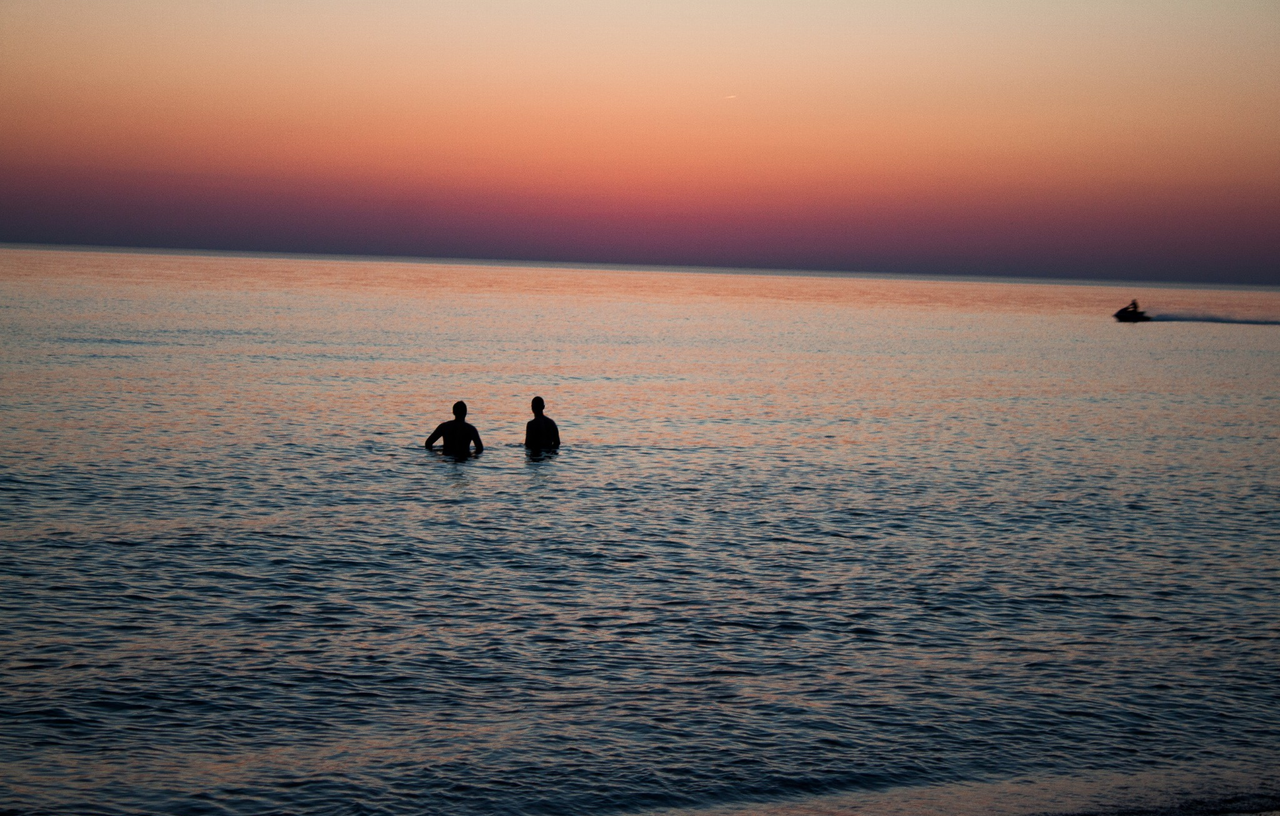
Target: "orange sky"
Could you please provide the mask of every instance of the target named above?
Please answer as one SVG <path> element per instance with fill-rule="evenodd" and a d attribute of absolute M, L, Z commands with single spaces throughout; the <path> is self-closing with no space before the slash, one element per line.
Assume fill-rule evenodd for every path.
<path fill-rule="evenodd" d="M 9 0 L 0 9 L 0 182 L 0 214 L 10 221 L 0 240 L 215 246 L 221 248 L 391 252 L 566 260 L 717 263 L 911 271 L 982 271 L 1063 274 L 1061 256 L 1038 265 L 1035 251 L 1068 252 L 1078 238 L 1080 273 L 1150 276 L 1176 258 L 1152 253 L 1162 242 L 1199 230 L 1207 241 L 1194 263 L 1230 257 L 1243 278 L 1276 283 L 1277 239 L 1268 236 L 1280 213 L 1280 9 L 1276 2 L 751 2 L 237 2 L 200 3 Z M 235 220 L 268 198 L 274 207 L 251 224 Z M 130 225 L 87 209 L 134 211 Z M 309 231 L 334 236 L 330 243 L 306 244 Z M 342 236 L 316 225 L 348 224 Z M 1190 267 L 1167 276 L 1205 275 Z M 1132 247 L 1115 246 L 1136 229 Z"/>

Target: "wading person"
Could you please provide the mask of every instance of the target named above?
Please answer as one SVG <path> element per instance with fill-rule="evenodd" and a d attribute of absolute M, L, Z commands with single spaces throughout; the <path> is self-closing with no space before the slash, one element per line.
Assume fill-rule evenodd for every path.
<path fill-rule="evenodd" d="M 474 443 L 476 455 L 483 451 L 483 444 L 475 427 L 465 421 L 468 409 L 464 401 L 458 401 L 453 406 L 454 419 L 440 424 L 425 441 L 424 447 L 430 450 L 437 439 L 443 438 L 441 452 L 447 455 L 465 457 L 470 455 L 471 444 Z"/>
<path fill-rule="evenodd" d="M 556 423 L 550 418 L 544 415 L 545 404 L 543 398 L 535 395 L 530 406 L 535 417 L 526 424 L 525 446 L 530 452 L 551 451 L 558 449 L 560 445 L 560 440 Z"/>

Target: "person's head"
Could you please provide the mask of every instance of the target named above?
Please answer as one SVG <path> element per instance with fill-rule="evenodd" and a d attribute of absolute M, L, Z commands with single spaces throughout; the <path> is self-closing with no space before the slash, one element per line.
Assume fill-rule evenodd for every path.
<path fill-rule="evenodd" d="M 456 401 L 452 407 L 452 411 L 456 419 L 462 420 L 467 416 L 467 404 L 463 401 Z"/>
<path fill-rule="evenodd" d="M 532 400 L 531 405 L 532 412 L 538 415 L 542 414 L 545 408 L 545 404 L 543 398 L 539 396 L 535 396 Z"/>

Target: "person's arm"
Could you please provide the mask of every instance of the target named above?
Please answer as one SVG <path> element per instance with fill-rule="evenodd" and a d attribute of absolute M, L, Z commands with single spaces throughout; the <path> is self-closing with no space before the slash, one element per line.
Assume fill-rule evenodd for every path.
<path fill-rule="evenodd" d="M 531 420 L 526 423 L 526 433 L 524 442 L 524 446 L 529 450 L 532 446 L 532 439 L 534 432 L 534 421 Z"/>
<path fill-rule="evenodd" d="M 472 438 L 475 448 L 475 453 L 479 454 L 483 451 L 484 447 L 478 432 L 473 426 L 471 429 Z"/>
<path fill-rule="evenodd" d="M 558 449 L 561 443 L 558 431 L 558 427 L 553 421 L 551 424 L 551 447 L 554 449 Z"/>
<path fill-rule="evenodd" d="M 443 434 L 444 422 L 435 429 L 425 441 L 424 446 L 426 449 L 430 449 L 436 440 L 438 440 Z"/>

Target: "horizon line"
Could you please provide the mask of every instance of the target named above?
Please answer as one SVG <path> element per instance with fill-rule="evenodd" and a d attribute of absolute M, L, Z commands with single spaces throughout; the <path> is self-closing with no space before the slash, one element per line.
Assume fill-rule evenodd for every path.
<path fill-rule="evenodd" d="M 828 278 L 850 278 L 925 281 L 1048 285 L 1240 290 L 1253 291 L 1280 291 L 1280 284 L 1260 284 L 1213 282 L 1045 277 L 1022 275 L 947 273 L 916 273 L 771 267 L 751 267 L 543 260 L 531 259 L 474 258 L 377 254 L 324 253 L 320 252 L 115 245 L 39 243 L 0 241 L 0 250 L 91 252 L 127 254 L 176 255 L 257 258 L 293 258 L 342 262 L 360 262 L 375 261 L 406 264 L 484 266 L 614 271 L 642 271 L 705 274 Z"/>

